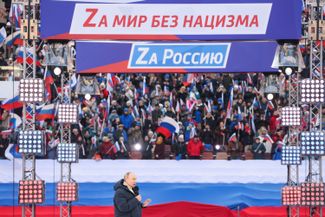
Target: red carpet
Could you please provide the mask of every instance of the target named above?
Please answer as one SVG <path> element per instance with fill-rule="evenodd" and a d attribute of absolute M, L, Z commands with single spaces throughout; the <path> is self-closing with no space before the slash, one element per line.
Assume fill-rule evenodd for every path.
<path fill-rule="evenodd" d="M 159 205 L 154 205 L 147 208 L 143 210 L 143 217 L 212 217 L 237 217 L 237 211 L 232 211 L 228 208 L 224 207 L 194 203 L 184 202 L 177 202 L 175 203 L 171 203 Z M 93 206 L 73 206 L 72 211 L 72 216 L 79 217 L 114 217 L 113 207 Z M 251 207 L 240 211 L 240 217 L 286 217 L 286 207 Z M 59 216 L 59 207 L 38 206 L 36 213 L 37 217 L 44 217 Z M 21 217 L 21 207 L 0 207 L 0 217 Z M 309 213 L 307 209 L 300 209 L 300 217 L 308 217 Z"/>
<path fill-rule="evenodd" d="M 240 217 L 287 217 L 286 207 L 250 207 L 245 209 L 240 212 Z M 309 209 L 307 208 L 300 208 L 300 217 L 309 217 Z M 319 217 L 319 215 L 314 215 L 314 217 Z"/>
<path fill-rule="evenodd" d="M 224 207 L 194 203 L 184 202 L 177 202 L 175 203 L 171 203 L 159 205 L 154 205 L 147 208 L 143 209 L 143 217 L 203 217 L 217 216 L 220 217 L 234 217 L 230 209 Z M 78 217 L 114 217 L 113 207 L 87 206 L 73 206 L 72 211 L 72 215 Z M 42 217 L 59 216 L 59 207 L 52 207 L 38 206 L 36 212 L 38 217 Z M 0 207 L 0 217 L 16 217 L 21 216 L 21 207 Z"/>

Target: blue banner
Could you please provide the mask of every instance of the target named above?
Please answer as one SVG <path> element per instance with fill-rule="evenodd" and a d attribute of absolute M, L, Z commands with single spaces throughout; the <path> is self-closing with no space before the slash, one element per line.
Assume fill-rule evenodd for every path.
<path fill-rule="evenodd" d="M 225 42 L 219 43 L 215 42 L 207 43 L 173 43 L 127 42 L 113 42 L 77 41 L 77 54 L 76 65 L 78 73 L 157 73 L 162 72 L 166 73 L 201 72 L 274 72 L 279 70 L 271 67 L 276 52 L 277 42 L 248 42 Z"/>

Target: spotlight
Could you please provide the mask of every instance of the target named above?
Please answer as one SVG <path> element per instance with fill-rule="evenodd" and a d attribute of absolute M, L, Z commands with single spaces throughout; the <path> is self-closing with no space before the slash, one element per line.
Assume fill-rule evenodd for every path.
<path fill-rule="evenodd" d="M 268 93 L 270 94 L 267 94 L 267 98 L 269 101 L 273 100 L 274 96 L 272 93 Z"/>
<path fill-rule="evenodd" d="M 31 103 L 42 102 L 44 101 L 44 84 L 42 79 L 22 79 L 21 81 L 20 79 L 19 90 L 20 101 L 25 102 Z"/>
<path fill-rule="evenodd" d="M 325 155 L 325 133 L 321 131 L 315 131 L 311 132 L 302 132 L 300 137 L 301 143 L 302 155 L 314 155 L 318 156 Z"/>
<path fill-rule="evenodd" d="M 137 142 L 134 146 L 134 147 L 136 151 L 140 151 L 142 149 L 142 145 L 138 143 Z"/>
<path fill-rule="evenodd" d="M 300 205 L 301 203 L 301 187 L 299 186 L 286 186 L 282 188 L 282 205 L 287 206 L 291 206 Z"/>
<path fill-rule="evenodd" d="M 215 145 L 215 148 L 216 150 L 220 150 L 221 146 L 219 145 Z"/>
<path fill-rule="evenodd" d="M 85 98 L 86 100 L 90 100 L 91 99 L 91 95 L 87 93 L 86 95 L 85 93 Z"/>
<path fill-rule="evenodd" d="M 19 204 L 39 204 L 44 202 L 45 194 L 44 195 L 45 191 L 44 182 L 43 180 L 20 180 L 19 183 L 19 194 L 18 198 Z"/>
<path fill-rule="evenodd" d="M 281 113 L 281 125 L 284 126 L 300 126 L 301 114 L 300 108 L 298 107 L 283 107 Z"/>
<path fill-rule="evenodd" d="M 293 73 L 293 69 L 290 67 L 286 67 L 285 70 L 284 70 L 286 75 L 289 76 Z"/>
<path fill-rule="evenodd" d="M 304 103 L 323 103 L 324 101 L 324 91 L 325 93 L 324 86 L 324 80 L 319 80 L 305 79 L 303 80 L 302 80 L 300 85 L 301 93 L 301 102 Z"/>
<path fill-rule="evenodd" d="M 284 165 L 300 165 L 301 163 L 301 152 L 300 147 L 296 146 L 284 146 L 282 147 L 282 151 L 281 164 Z"/>
<path fill-rule="evenodd" d="M 57 154 L 58 158 L 57 159 L 59 163 L 76 163 L 78 162 L 79 154 L 79 148 L 77 144 L 73 143 L 59 143 L 57 149 Z"/>
<path fill-rule="evenodd" d="M 71 104 L 60 104 L 58 107 L 58 122 L 61 123 L 66 123 L 71 124 L 76 123 L 78 122 L 77 118 L 78 114 L 78 110 L 77 105 Z"/>
<path fill-rule="evenodd" d="M 60 75 L 62 71 L 60 67 L 55 67 L 54 70 L 54 74 L 58 76 Z"/>
<path fill-rule="evenodd" d="M 323 206 L 325 205 L 324 188 L 324 183 L 302 183 L 301 186 L 301 205 L 304 206 Z"/>
<path fill-rule="evenodd" d="M 19 135 L 19 153 L 28 154 L 34 154 L 40 156 L 46 155 L 45 154 L 45 147 L 43 143 L 44 139 L 44 135 L 42 131 L 21 131 Z"/>
<path fill-rule="evenodd" d="M 78 195 L 78 187 L 77 183 L 73 182 L 59 182 L 57 185 L 57 200 L 61 202 L 68 202 L 77 201 Z"/>

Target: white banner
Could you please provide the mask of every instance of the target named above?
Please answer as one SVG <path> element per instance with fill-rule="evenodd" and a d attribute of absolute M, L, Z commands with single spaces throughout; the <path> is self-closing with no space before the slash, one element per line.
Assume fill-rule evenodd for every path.
<path fill-rule="evenodd" d="M 111 35 L 185 35 L 236 35 L 247 34 L 254 35 L 265 34 L 269 21 L 272 3 L 230 4 L 84 4 L 76 3 L 70 30 L 70 34 L 88 34 Z"/>
<path fill-rule="evenodd" d="M 282 165 L 280 161 L 262 160 L 249 160 L 245 161 L 237 160 L 228 161 L 220 160 L 183 160 L 179 161 L 171 160 L 104 160 L 100 161 L 88 160 L 81 160 L 76 164 L 72 164 L 72 177 L 78 182 L 115 182 L 122 178 L 125 173 L 129 171 L 135 172 L 138 176 L 138 181 L 144 183 L 285 183 L 287 180 L 287 167 Z M 47 182 L 52 183 L 60 180 L 60 164 L 51 160 L 36 160 L 36 172 L 39 177 Z M 8 160 L 0 160 L 0 183 L 8 183 L 12 182 L 14 176 L 17 183 L 21 178 L 21 160 L 16 159 L 14 164 Z M 307 165 L 303 161 L 303 165 L 299 167 L 300 180 L 303 181 L 308 174 Z"/>

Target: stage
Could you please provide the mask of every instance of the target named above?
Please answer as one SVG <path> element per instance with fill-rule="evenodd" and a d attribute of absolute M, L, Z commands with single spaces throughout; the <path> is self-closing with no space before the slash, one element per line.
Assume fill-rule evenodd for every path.
<path fill-rule="evenodd" d="M 79 185 L 79 200 L 72 203 L 72 213 L 77 217 L 90 216 L 113 216 L 113 198 L 114 194 L 113 185 L 128 171 L 134 171 L 138 177 L 138 185 L 143 199 L 152 198 L 151 206 L 143 210 L 144 216 L 157 217 L 175 217 L 180 216 L 184 217 L 237 216 L 245 217 L 270 216 L 274 217 L 286 216 L 286 208 L 281 206 L 281 188 L 285 185 L 286 177 L 286 167 L 281 166 L 280 161 L 262 160 L 241 161 L 237 160 L 230 161 L 214 160 L 185 160 L 181 161 L 171 160 L 114 160 L 104 160 L 100 161 L 88 160 L 82 160 L 77 164 L 72 164 L 72 177 Z M 18 182 L 21 178 L 21 160 L 0 160 L 0 210 L 1 216 L 20 216 L 21 209 L 18 205 Z M 59 216 L 59 204 L 56 200 L 56 183 L 60 177 L 59 171 L 60 165 L 54 160 L 37 160 L 36 170 L 39 178 L 45 180 L 45 201 L 42 205 L 37 207 L 37 216 Z M 299 174 L 303 177 L 306 169 L 304 163 Z M 308 214 L 308 210 L 302 210 L 302 214 Z"/>

